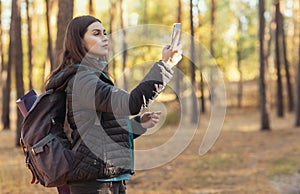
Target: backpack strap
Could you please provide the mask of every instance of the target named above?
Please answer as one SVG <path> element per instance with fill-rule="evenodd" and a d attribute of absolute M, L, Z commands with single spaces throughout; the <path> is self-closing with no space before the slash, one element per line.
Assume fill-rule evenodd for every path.
<path fill-rule="evenodd" d="M 55 137 L 53 134 L 49 133 L 48 135 L 39 141 L 39 142 L 32 146 L 31 151 L 34 154 L 32 155 L 37 155 L 42 152 L 44 151 L 44 147 L 48 142 L 52 141 Z"/>
<path fill-rule="evenodd" d="M 76 151 L 81 143 L 82 141 L 82 137 L 80 137 L 74 145 L 72 149 L 74 151 Z"/>

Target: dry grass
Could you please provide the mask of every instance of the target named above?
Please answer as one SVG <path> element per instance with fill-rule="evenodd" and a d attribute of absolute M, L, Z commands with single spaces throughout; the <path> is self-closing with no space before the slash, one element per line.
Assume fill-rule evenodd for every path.
<path fill-rule="evenodd" d="M 130 193 L 157 193 L 161 194 L 168 193 L 220 193 L 228 194 L 259 193 L 263 194 L 270 193 L 280 193 L 285 194 L 289 193 L 299 194 L 300 190 L 299 184 L 300 178 L 298 171 L 300 168 L 300 148 L 299 146 L 300 128 L 293 128 L 293 115 L 287 115 L 285 119 L 279 119 L 272 116 L 273 131 L 269 132 L 259 132 L 257 123 L 259 116 L 258 110 L 249 108 L 245 109 L 232 109 L 227 110 L 227 114 L 222 132 L 216 143 L 210 151 L 203 156 L 198 155 L 198 151 L 203 134 L 202 130 L 198 130 L 193 140 L 187 149 L 173 161 L 161 167 L 147 171 L 142 171 L 138 172 L 129 185 L 129 189 Z M 205 114 L 201 119 L 200 129 L 204 128 L 209 117 Z M 137 146 L 143 146 L 148 142 L 152 142 L 155 138 L 152 139 L 138 140 Z"/>
<path fill-rule="evenodd" d="M 274 111 L 270 115 L 272 132 L 259 132 L 259 110 L 253 107 L 258 106 L 258 89 L 257 80 L 244 82 L 244 91 L 243 106 L 248 108 L 240 109 L 230 108 L 228 109 L 220 137 L 210 151 L 202 157 L 198 153 L 204 131 L 208 126 L 209 118 L 209 113 L 201 115 L 199 128 L 190 145 L 178 157 L 164 165 L 153 169 L 136 172 L 127 185 L 129 194 L 180 194 L 184 193 L 201 194 L 300 194 L 300 176 L 298 172 L 300 168 L 300 128 L 293 128 L 294 119 L 292 114 L 286 114 L 284 118 L 276 118 Z M 40 185 L 30 185 L 31 175 L 25 166 L 25 159 L 20 148 L 15 148 L 15 131 L 0 131 L 0 194 L 47 194 L 57 193 L 55 188 L 45 188 Z M 176 111 L 170 112 L 165 122 L 167 125 L 154 133 L 140 138 L 136 140 L 136 149 L 149 149 L 161 145 L 173 135 L 177 122 L 178 104 L 167 104 Z M 226 83 L 227 99 L 228 106 L 237 106 L 237 83 Z M 270 107 L 274 107 L 275 102 L 276 90 L 274 82 L 268 82 L 267 96 Z M 12 120 L 15 120 L 16 112 L 15 105 L 16 93 L 12 91 L 11 111 Z M 173 100 L 175 95 L 159 95 L 158 101 Z M 145 158 L 136 158 L 136 160 L 145 160 Z M 13 121 L 12 128 L 16 128 Z"/>
<path fill-rule="evenodd" d="M 230 108 L 228 109 L 222 132 L 216 143 L 208 153 L 203 156 L 198 155 L 198 151 L 203 135 L 204 129 L 208 126 L 209 114 L 201 115 L 201 123 L 192 141 L 185 151 L 173 160 L 165 165 L 153 169 L 142 171 L 137 171 L 135 176 L 127 183 L 128 193 L 141 194 L 164 194 L 170 193 L 174 194 L 178 193 L 207 194 L 219 193 L 230 194 L 259 193 L 263 194 L 270 193 L 300 193 L 297 187 L 300 179 L 297 171 L 300 167 L 300 148 L 299 144 L 300 128 L 293 128 L 293 115 L 287 115 L 283 120 L 271 115 L 272 125 L 272 132 L 260 132 L 258 129 L 259 111 L 253 108 L 241 109 Z M 39 185 L 30 185 L 31 176 L 24 163 L 24 158 L 20 149 L 14 147 L 14 132 L 10 131 L 0 131 L 0 194 L 35 193 L 56 193 L 55 189 L 44 188 Z M 139 138 L 136 142 L 136 149 L 146 149 L 161 144 L 171 137 L 174 132 L 174 127 L 170 126 L 166 126 L 153 134 Z M 298 182 L 296 186 L 294 181 Z"/>
<path fill-rule="evenodd" d="M 20 148 L 15 148 L 15 136 L 13 131 L 0 131 L 0 141 L 1 139 L 0 150 L 1 153 L 0 158 L 0 194 L 20 194 L 18 193 L 26 194 L 55 193 L 55 189 L 45 189 L 39 185 L 30 185 L 31 178 L 31 174 L 27 169 L 25 165 L 25 158 Z"/>

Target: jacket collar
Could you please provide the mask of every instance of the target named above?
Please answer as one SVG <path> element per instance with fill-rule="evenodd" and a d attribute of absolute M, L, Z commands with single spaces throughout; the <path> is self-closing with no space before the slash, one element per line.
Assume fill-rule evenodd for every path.
<path fill-rule="evenodd" d="M 81 63 L 81 64 L 89 66 L 101 71 L 104 72 L 105 68 L 107 68 L 108 63 L 105 56 L 97 58 L 88 53 L 87 53 L 85 57 L 83 59 Z"/>

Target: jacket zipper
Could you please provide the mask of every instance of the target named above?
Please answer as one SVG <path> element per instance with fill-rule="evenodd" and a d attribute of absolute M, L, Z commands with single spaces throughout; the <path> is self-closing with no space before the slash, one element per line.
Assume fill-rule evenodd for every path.
<path fill-rule="evenodd" d="M 133 137 L 133 133 L 130 119 L 129 118 L 128 116 L 127 119 L 127 123 L 129 138 L 130 152 L 131 168 L 131 174 L 134 174 L 134 150 Z"/>

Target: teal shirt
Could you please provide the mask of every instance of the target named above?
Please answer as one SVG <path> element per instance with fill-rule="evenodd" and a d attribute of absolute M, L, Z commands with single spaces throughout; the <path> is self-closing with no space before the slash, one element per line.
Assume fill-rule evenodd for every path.
<path fill-rule="evenodd" d="M 134 161 L 133 149 L 134 151 L 133 144 L 133 138 L 131 122 L 128 116 L 127 119 L 127 124 L 129 132 L 129 136 L 130 150 L 131 163 L 132 167 L 131 165 L 131 169 L 133 172 L 134 164 L 133 165 Z M 130 175 L 128 172 L 127 174 L 123 174 L 116 177 L 111 178 L 95 179 L 98 181 L 106 182 L 119 181 L 128 180 L 130 179 Z"/>
<path fill-rule="evenodd" d="M 124 175 L 119 175 L 119 176 L 111 178 L 97 179 L 97 181 L 108 182 L 116 181 L 129 180 L 130 178 L 130 174 L 122 174 Z"/>

